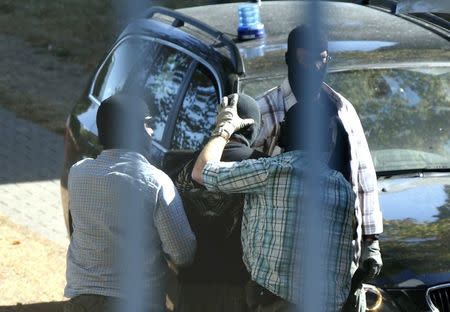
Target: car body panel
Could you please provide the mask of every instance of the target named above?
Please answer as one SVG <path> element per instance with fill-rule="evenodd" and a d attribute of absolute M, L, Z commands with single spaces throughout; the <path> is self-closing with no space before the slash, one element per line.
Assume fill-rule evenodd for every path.
<path fill-rule="evenodd" d="M 412 175 L 396 176 L 389 178 L 382 178 L 377 182 L 380 190 L 380 204 L 382 209 L 384 222 L 384 232 L 381 237 L 382 243 L 384 267 L 380 278 L 376 281 L 377 285 L 386 288 L 404 288 L 429 287 L 450 281 L 450 174 L 446 173 L 436 174 L 425 173 Z"/>

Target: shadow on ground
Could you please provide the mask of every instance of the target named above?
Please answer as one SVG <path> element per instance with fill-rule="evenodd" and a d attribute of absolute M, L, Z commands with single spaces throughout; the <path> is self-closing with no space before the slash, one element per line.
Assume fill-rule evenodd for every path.
<path fill-rule="evenodd" d="M 0 307 L 0 312 L 61 312 L 63 311 L 64 301 L 60 301 L 62 302 L 55 302 L 41 303 L 22 305 L 20 304 L 12 306 L 6 306 Z"/>

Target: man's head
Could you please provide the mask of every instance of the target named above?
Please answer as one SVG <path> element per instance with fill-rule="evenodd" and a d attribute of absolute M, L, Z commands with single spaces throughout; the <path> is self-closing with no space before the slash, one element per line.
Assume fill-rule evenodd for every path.
<path fill-rule="evenodd" d="M 288 66 L 288 77 L 290 85 L 298 101 L 302 101 L 306 98 L 312 99 L 320 92 L 320 88 L 326 73 L 327 63 L 329 59 L 328 50 L 328 42 L 325 33 L 319 30 L 306 25 L 300 25 L 292 30 L 289 34 L 288 39 L 288 49 L 286 53 L 286 63 Z"/>
<path fill-rule="evenodd" d="M 115 94 L 102 102 L 97 112 L 96 120 L 98 131 L 98 135 L 100 143 L 106 149 L 122 148 L 140 151 L 144 148 L 146 143 L 153 132 L 149 126 L 149 122 L 150 117 L 148 108 L 146 104 L 141 98 L 127 94 Z"/>
<path fill-rule="evenodd" d="M 240 93 L 238 96 L 237 112 L 240 118 L 245 119 L 249 118 L 254 120 L 253 124 L 237 131 L 231 136 L 231 139 L 240 141 L 241 142 L 248 146 L 252 145 L 256 139 L 260 128 L 260 121 L 261 117 L 259 107 L 255 100 L 251 97 L 245 94 Z"/>

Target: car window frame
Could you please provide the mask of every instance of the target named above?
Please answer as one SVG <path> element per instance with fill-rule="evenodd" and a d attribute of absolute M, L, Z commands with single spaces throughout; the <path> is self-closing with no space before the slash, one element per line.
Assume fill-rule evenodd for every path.
<path fill-rule="evenodd" d="M 183 107 L 185 97 L 191 83 L 194 75 L 199 66 L 204 64 L 197 62 L 193 62 L 190 67 L 189 78 L 186 82 L 181 99 L 176 108 L 176 112 L 175 116 L 173 126 L 170 133 L 169 140 L 167 143 L 169 147 L 169 150 L 174 151 L 183 151 L 185 152 L 194 151 L 194 149 L 175 149 L 172 147 L 174 134 L 175 134 L 175 129 L 176 121 L 178 120 L 178 116 L 180 112 Z M 215 89 L 218 94 L 218 102 L 222 97 L 222 93 L 220 89 L 220 81 L 213 75 L 215 81 L 211 81 L 213 84 Z M 205 67 L 207 71 L 210 68 Z"/>
<path fill-rule="evenodd" d="M 98 68 L 90 84 L 88 94 L 88 98 L 99 106 L 101 103 L 97 97 L 93 93 L 99 76 L 105 65 L 117 48 L 126 41 L 132 39 L 140 39 L 152 41 L 162 46 L 167 46 L 187 55 L 192 58 L 193 61 L 189 67 L 188 71 L 183 79 L 173 107 L 171 111 L 170 117 L 167 121 L 163 136 L 160 142 L 152 141 L 152 145 L 154 146 L 164 153 L 171 150 L 170 145 L 174 131 L 174 127 L 188 87 L 192 79 L 192 76 L 199 63 L 205 66 L 212 74 L 216 81 L 219 94 L 219 99 L 222 98 L 224 87 L 223 82 L 220 78 L 219 72 L 207 61 L 193 52 L 181 46 L 166 40 L 148 35 L 136 34 L 130 34 L 121 38 L 115 43 Z"/>
<path fill-rule="evenodd" d="M 192 63 L 190 64 L 187 72 L 183 80 L 183 82 L 180 86 L 180 90 L 177 95 L 175 103 L 171 110 L 171 117 L 166 124 L 166 128 L 164 132 L 163 144 L 168 150 L 172 150 L 171 144 L 175 130 L 175 127 L 178 116 L 191 81 L 196 68 L 199 62 L 194 59 Z"/>

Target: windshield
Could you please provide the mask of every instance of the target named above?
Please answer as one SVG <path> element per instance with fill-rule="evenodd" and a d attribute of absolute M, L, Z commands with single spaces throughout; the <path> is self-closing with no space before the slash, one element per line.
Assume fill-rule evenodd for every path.
<path fill-rule="evenodd" d="M 355 107 L 361 119 L 377 171 L 397 171 L 420 169 L 450 169 L 450 67 L 419 67 L 417 68 L 383 69 L 371 69 L 336 72 L 328 74 L 327 83 L 338 92 L 345 96 Z M 280 83 L 284 77 L 274 77 L 270 78 L 242 80 L 242 92 L 256 97 Z"/>

